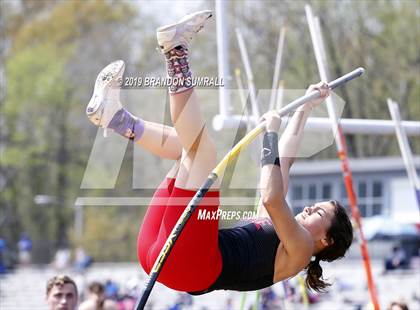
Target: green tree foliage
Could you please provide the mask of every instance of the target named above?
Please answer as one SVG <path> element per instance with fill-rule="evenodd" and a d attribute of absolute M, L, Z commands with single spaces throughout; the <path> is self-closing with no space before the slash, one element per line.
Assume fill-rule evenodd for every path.
<path fill-rule="evenodd" d="M 45 261 L 49 259 L 57 247 L 68 246 L 68 232 L 73 213 L 73 207 L 88 153 L 80 151 L 87 148 L 87 144 L 80 143 L 80 135 L 85 135 L 86 125 L 79 126 L 74 120 L 84 109 L 84 104 L 79 101 L 81 96 L 79 89 L 86 90 L 81 84 L 85 75 L 80 69 L 84 66 L 85 70 L 96 71 L 104 63 L 103 59 L 114 59 L 124 50 L 126 41 L 120 39 L 122 29 L 128 27 L 134 14 L 132 8 L 126 4 L 112 1 L 62 1 L 55 3 L 49 2 L 34 1 L 28 3 L 22 2 L 21 12 L 15 5 L 10 7 L 11 11 L 15 7 L 14 15 L 9 18 L 9 24 L 5 26 L 7 38 L 11 45 L 6 58 L 7 95 L 1 103 L 2 113 L 2 146 L 1 158 L 2 176 L 5 180 L 5 188 L 2 194 L 2 208 L 7 218 L 1 227 L 1 234 L 13 242 L 22 230 L 28 231 L 34 240 L 36 260 Z M 117 48 L 98 52 L 95 46 L 85 47 L 88 41 L 101 40 L 106 37 L 106 43 Z M 79 61 L 81 51 L 97 55 L 87 62 L 90 66 L 85 66 Z M 41 194 L 51 197 L 47 204 L 35 205 L 34 197 Z M 88 91 L 82 95 L 83 100 L 87 100 Z"/>
<path fill-rule="evenodd" d="M 83 237 L 79 240 L 73 230 L 71 233 L 73 244 L 82 246 L 87 252 L 94 257 L 96 261 L 135 261 L 137 257 L 137 236 L 140 224 L 142 209 L 138 208 L 119 206 L 111 206 L 101 207 L 94 206 L 85 208 L 84 221 Z"/>

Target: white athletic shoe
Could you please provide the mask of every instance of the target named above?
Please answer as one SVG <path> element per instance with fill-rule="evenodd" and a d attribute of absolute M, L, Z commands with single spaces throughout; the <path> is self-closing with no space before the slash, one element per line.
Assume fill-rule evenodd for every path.
<path fill-rule="evenodd" d="M 122 84 L 122 78 L 125 67 L 124 61 L 118 60 L 108 65 L 103 69 L 101 71 L 97 77 L 94 88 L 93 94 L 86 109 L 86 113 L 90 121 L 97 126 L 107 128 L 109 124 L 116 112 L 122 108 L 120 101 L 120 88 Z"/>
<path fill-rule="evenodd" d="M 157 40 L 160 47 L 163 53 L 165 53 L 176 47 L 182 45 L 188 48 L 189 44 L 192 39 L 204 26 L 205 21 L 212 16 L 212 10 L 206 10 L 197 12 L 187 15 L 183 18 L 177 23 L 172 24 L 160 27 L 157 30 Z"/>

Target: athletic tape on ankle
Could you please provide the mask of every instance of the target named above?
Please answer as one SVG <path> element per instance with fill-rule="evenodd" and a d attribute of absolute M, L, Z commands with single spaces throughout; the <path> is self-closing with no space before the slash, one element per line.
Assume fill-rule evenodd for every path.
<path fill-rule="evenodd" d="M 116 113 L 109 124 L 108 127 L 115 131 L 117 133 L 127 138 L 136 142 L 140 139 L 144 131 L 144 121 L 134 116 L 129 112 L 123 108 Z"/>
<path fill-rule="evenodd" d="M 267 132 L 264 134 L 263 143 L 263 148 L 261 152 L 261 165 L 264 166 L 270 164 L 280 166 L 278 147 L 278 134 L 275 132 Z"/>

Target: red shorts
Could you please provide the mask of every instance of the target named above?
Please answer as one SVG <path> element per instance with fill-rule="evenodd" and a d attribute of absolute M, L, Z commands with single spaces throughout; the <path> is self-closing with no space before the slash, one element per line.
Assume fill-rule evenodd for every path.
<path fill-rule="evenodd" d="M 204 290 L 208 288 L 215 282 L 222 270 L 222 259 L 218 244 L 218 219 L 198 219 L 198 214 L 217 212 L 219 204 L 219 191 L 212 191 L 207 193 L 183 229 L 160 273 L 157 281 L 170 288 L 180 291 L 190 292 Z M 138 237 L 138 258 L 144 270 L 149 274 L 162 248 L 178 219 L 197 191 L 175 188 L 175 179 L 168 178 L 163 181 L 155 192 L 143 221 Z"/>

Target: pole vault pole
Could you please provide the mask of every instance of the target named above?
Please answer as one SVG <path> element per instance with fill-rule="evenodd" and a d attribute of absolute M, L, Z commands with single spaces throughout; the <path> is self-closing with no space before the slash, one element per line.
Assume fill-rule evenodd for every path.
<path fill-rule="evenodd" d="M 252 109 L 252 113 L 255 119 L 258 121 L 260 114 L 258 105 L 256 97 L 256 91 L 254 81 L 254 79 L 248 55 L 242 34 L 239 28 L 236 28 L 236 33 L 239 46 L 242 59 L 244 65 L 245 71 L 248 81 L 248 86 L 250 93 L 250 97 Z"/>
<path fill-rule="evenodd" d="M 144 309 L 151 292 L 164 264 L 168 257 L 175 243 L 189 219 L 205 195 L 213 184 L 223 172 L 229 163 L 238 156 L 242 149 L 249 145 L 265 128 L 265 122 L 262 122 L 237 143 L 232 149 L 219 163 L 213 170 L 203 184 L 183 211 L 165 243 L 162 248 L 150 272 L 148 281 L 146 281 L 146 286 L 141 296 L 137 301 L 135 309 L 140 310 Z M 293 111 L 307 102 L 320 97 L 320 92 L 316 90 L 293 101 L 281 109 L 277 111 L 280 116 L 284 116 Z M 359 68 L 327 84 L 331 90 L 353 79 L 358 77 L 364 73 L 364 68 Z"/>
<path fill-rule="evenodd" d="M 375 310 L 379 310 L 380 308 L 375 285 L 366 241 L 363 233 L 360 213 L 358 208 L 356 196 L 354 192 L 353 180 L 348 158 L 345 138 L 337 117 L 331 97 L 328 97 L 326 101 L 328 112 L 331 122 L 337 148 L 338 156 L 341 162 L 344 181 L 353 217 L 356 221 L 357 229 L 359 233 L 359 237 L 361 249 L 367 280 L 371 300 Z M 319 25 L 314 19 L 310 5 L 305 5 L 305 10 L 316 59 L 321 80 L 326 81 L 328 80 L 326 56 Z"/>
<path fill-rule="evenodd" d="M 285 37 L 286 33 L 286 26 L 282 26 L 281 29 L 279 36 L 277 51 L 275 64 L 272 85 L 271 94 L 270 99 L 269 110 L 271 110 L 275 109 L 275 104 L 277 100 L 276 99 L 279 86 L 279 79 L 282 61 L 282 57 L 283 53 Z"/>
<path fill-rule="evenodd" d="M 244 91 L 244 88 L 241 77 L 241 72 L 239 68 L 236 68 L 235 71 L 235 79 L 237 84 L 238 92 L 242 108 L 242 110 L 245 114 L 247 119 L 247 124 L 250 124 L 250 114 L 247 107 L 247 99 L 243 91 Z"/>
<path fill-rule="evenodd" d="M 276 103 L 275 105 L 277 110 L 281 108 L 283 104 L 284 88 L 284 81 L 282 80 L 280 80 L 278 87 L 278 89 L 276 91 Z"/>
<path fill-rule="evenodd" d="M 420 183 L 415 167 L 413 157 L 408 140 L 407 135 L 404 129 L 401 125 L 401 118 L 399 110 L 398 104 L 392 100 L 388 98 L 387 102 L 391 117 L 394 121 L 396 134 L 399 146 L 406 169 L 408 177 L 415 191 L 416 198 L 418 207 L 420 211 Z"/>

